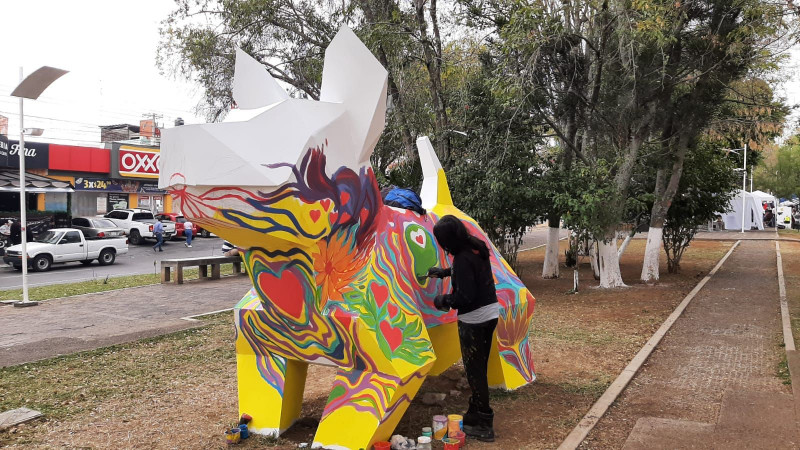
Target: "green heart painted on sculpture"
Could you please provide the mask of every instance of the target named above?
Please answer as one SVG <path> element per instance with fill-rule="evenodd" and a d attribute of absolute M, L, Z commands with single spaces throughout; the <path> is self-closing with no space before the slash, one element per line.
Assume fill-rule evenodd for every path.
<path fill-rule="evenodd" d="M 437 265 L 437 252 L 434 239 L 430 232 L 423 227 L 415 223 L 408 223 L 405 228 L 405 240 L 413 259 L 414 272 L 418 280 L 423 280 L 427 275 L 429 268 Z"/>

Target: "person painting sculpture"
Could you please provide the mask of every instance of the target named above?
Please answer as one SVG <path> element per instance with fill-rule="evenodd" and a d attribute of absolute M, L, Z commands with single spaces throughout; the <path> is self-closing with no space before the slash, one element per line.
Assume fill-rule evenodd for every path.
<path fill-rule="evenodd" d="M 499 308 L 487 245 L 481 240 L 470 234 L 461 220 L 451 215 L 445 215 L 434 227 L 434 236 L 439 244 L 453 259 L 451 268 L 431 267 L 428 274 L 430 277 L 441 278 L 451 276 L 453 289 L 452 293 L 437 296 L 434 301 L 437 308 L 446 311 L 452 308 L 458 310 L 458 328 L 461 350 L 467 378 L 472 394 L 470 398 L 468 411 L 463 415 L 463 429 L 466 435 L 482 441 L 494 442 L 493 419 L 494 415 L 489 403 L 489 396 L 487 370 L 493 335 L 498 322 Z"/>

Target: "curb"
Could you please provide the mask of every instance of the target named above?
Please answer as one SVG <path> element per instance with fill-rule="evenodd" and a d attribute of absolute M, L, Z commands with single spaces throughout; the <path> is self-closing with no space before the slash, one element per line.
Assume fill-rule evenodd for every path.
<path fill-rule="evenodd" d="M 775 241 L 777 265 L 779 296 L 782 324 L 783 338 L 790 378 L 795 410 L 795 419 L 796 423 L 800 428 L 800 385 L 800 355 L 796 349 L 791 325 L 791 321 L 786 294 L 785 281 L 782 264 L 782 258 L 779 240 Z"/>
<path fill-rule="evenodd" d="M 682 314 L 691 301 L 720 268 L 742 241 L 738 239 L 716 265 L 692 290 L 675 309 L 623 370 L 559 446 L 558 450 L 574 450 L 579 446 L 626 387 L 639 370 L 652 352 L 672 326 Z"/>

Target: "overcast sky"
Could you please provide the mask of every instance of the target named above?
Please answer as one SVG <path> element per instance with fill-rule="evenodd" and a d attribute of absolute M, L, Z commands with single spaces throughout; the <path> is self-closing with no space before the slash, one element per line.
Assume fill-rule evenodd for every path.
<path fill-rule="evenodd" d="M 0 114 L 9 117 L 9 133 L 12 140 L 18 136 L 18 99 L 7 96 L 19 82 L 19 67 L 23 66 L 26 75 L 44 64 L 71 71 L 48 88 L 38 101 L 25 101 L 25 126 L 45 128 L 45 135 L 35 140 L 78 145 L 99 145 L 99 125 L 126 123 L 138 124 L 142 114 L 154 112 L 164 115 L 164 122 L 171 127 L 176 117 L 182 117 L 189 123 L 204 122 L 203 118 L 194 116 L 192 111 L 200 99 L 200 91 L 192 85 L 162 76 L 155 65 L 159 23 L 174 8 L 171 0 L 110 1 L 106 0 L 0 0 L 0 15 L 3 19 L 2 63 L 0 69 Z"/>
<path fill-rule="evenodd" d="M 142 114 L 153 112 L 164 115 L 163 122 L 170 127 L 176 117 L 182 117 L 188 123 L 204 122 L 204 118 L 194 116 L 193 111 L 202 94 L 196 86 L 160 75 L 155 65 L 159 23 L 175 7 L 172 0 L 71 0 L 0 0 L 0 15 L 3 26 L 2 63 L 0 67 L 0 114 L 9 117 L 9 134 L 13 140 L 18 134 L 18 100 L 8 96 L 19 81 L 19 66 L 23 66 L 26 75 L 44 64 L 69 70 L 69 74 L 58 80 L 36 101 L 26 101 L 26 127 L 45 128 L 45 135 L 35 140 L 77 145 L 100 145 L 98 125 L 125 123 L 138 124 Z M 778 91 L 786 96 L 789 104 L 800 104 L 800 52 L 796 49 L 782 76 L 786 84 Z"/>

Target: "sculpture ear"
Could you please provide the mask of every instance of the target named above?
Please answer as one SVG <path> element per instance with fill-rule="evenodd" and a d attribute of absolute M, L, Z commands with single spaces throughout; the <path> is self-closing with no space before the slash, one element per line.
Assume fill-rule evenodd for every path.
<path fill-rule="evenodd" d="M 385 125 L 387 86 L 387 72 L 369 50 L 348 27 L 344 26 L 337 33 L 325 52 L 320 101 L 339 103 L 343 104 L 349 116 L 351 131 L 358 148 L 358 163 L 367 163 Z"/>
<path fill-rule="evenodd" d="M 423 183 L 421 189 L 421 193 L 422 207 L 429 211 L 434 209 L 436 205 L 453 205 L 451 196 L 445 173 L 430 141 L 427 136 L 420 136 L 416 142 L 423 173 Z"/>
<path fill-rule="evenodd" d="M 241 49 L 237 48 L 236 53 L 235 71 L 232 89 L 235 102 L 240 109 L 255 109 L 263 107 L 288 99 L 289 95 L 268 72 L 264 66 Z"/>

